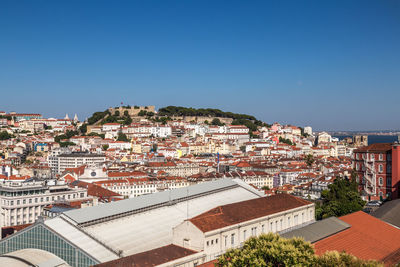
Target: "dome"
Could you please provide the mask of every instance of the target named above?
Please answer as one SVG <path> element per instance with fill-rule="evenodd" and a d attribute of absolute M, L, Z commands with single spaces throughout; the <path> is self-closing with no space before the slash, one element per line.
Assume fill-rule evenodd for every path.
<path fill-rule="evenodd" d="M 53 266 L 62 267 L 71 267 L 65 261 L 52 253 L 44 250 L 37 249 L 33 249 L 29 248 L 30 249 L 25 249 L 19 250 L 12 252 L 6 254 L 0 255 L 0 266 L 26 267 L 31 266 L 44 266 L 49 267 Z"/>

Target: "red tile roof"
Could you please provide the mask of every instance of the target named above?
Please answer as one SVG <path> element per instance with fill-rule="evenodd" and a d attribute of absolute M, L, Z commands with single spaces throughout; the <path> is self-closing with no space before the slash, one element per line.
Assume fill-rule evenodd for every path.
<path fill-rule="evenodd" d="M 312 204 L 311 202 L 286 194 L 279 194 L 271 196 L 244 201 L 240 202 L 217 207 L 195 217 L 189 220 L 203 232 L 207 232 L 232 225 L 258 218 L 283 211 L 288 210 L 307 205 Z"/>
<path fill-rule="evenodd" d="M 338 218 L 351 225 L 351 227 L 339 233 L 324 239 L 315 243 L 315 249 L 317 254 L 322 254 L 327 251 L 335 250 L 340 251 L 344 251 L 359 258 L 368 260 L 371 259 L 385 262 L 387 264 L 391 262 L 400 262 L 400 230 L 380 220 L 361 211 Z"/>
<path fill-rule="evenodd" d="M 377 143 L 373 144 L 356 149 L 354 152 L 383 152 L 390 151 L 392 148 L 392 143 Z"/>
<path fill-rule="evenodd" d="M 144 252 L 125 257 L 115 260 L 103 263 L 96 265 L 96 267 L 150 267 L 155 266 L 175 260 L 184 257 L 197 253 L 198 252 L 185 248 L 175 245 L 171 244 L 166 246 L 165 246 Z"/>

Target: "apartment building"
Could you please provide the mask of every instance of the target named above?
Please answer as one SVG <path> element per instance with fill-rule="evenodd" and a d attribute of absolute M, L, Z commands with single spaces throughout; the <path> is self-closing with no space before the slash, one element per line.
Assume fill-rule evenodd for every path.
<path fill-rule="evenodd" d="M 224 253 L 227 249 L 241 247 L 245 241 L 251 237 L 270 232 L 277 233 L 283 233 L 303 226 L 314 222 L 315 207 L 313 203 L 287 194 L 278 194 L 273 196 L 254 199 L 221 206 L 215 208 L 183 222 L 173 229 L 173 244 L 196 251 L 203 251 L 207 256 L 207 260 L 212 260 Z"/>
<path fill-rule="evenodd" d="M 129 178 L 117 180 L 112 180 L 93 182 L 97 185 L 114 192 L 127 197 L 137 197 L 143 195 L 150 194 L 162 191 L 167 190 L 175 189 L 189 186 L 189 182 L 187 180 L 180 177 L 167 177 L 163 179 L 136 178 Z"/>
<path fill-rule="evenodd" d="M 64 172 L 68 168 L 76 168 L 83 165 L 92 166 L 98 166 L 106 161 L 105 155 L 101 154 L 97 154 L 81 152 L 74 152 L 70 153 L 61 154 L 55 153 L 51 153 L 48 158 L 48 162 L 51 169 L 54 174 L 60 174 Z"/>
<path fill-rule="evenodd" d="M 355 170 L 358 178 L 356 178 L 365 199 L 373 200 L 374 199 L 399 198 L 400 176 L 400 144 L 396 143 L 395 144 L 387 143 L 378 143 L 356 149 L 353 154 L 353 167 Z"/>
<path fill-rule="evenodd" d="M 198 163 L 184 162 L 152 162 L 148 163 L 149 170 L 150 169 L 157 172 L 158 171 L 163 171 L 167 173 L 168 175 L 173 176 L 187 177 L 193 175 L 198 174 L 200 171 L 200 167 Z"/>
<path fill-rule="evenodd" d="M 88 200 L 87 190 L 83 188 L 71 188 L 61 182 L 51 181 L 24 181 L 7 180 L 0 182 L 0 227 L 19 225 L 33 223 L 41 214 L 45 206 L 57 202 L 66 200 L 67 201 Z"/>

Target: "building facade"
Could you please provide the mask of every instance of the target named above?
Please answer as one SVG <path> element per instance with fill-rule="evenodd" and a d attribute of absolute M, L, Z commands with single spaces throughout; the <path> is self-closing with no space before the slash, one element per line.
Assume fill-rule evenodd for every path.
<path fill-rule="evenodd" d="M 43 181 L 33 181 L 29 182 L 23 181 L 18 181 L 6 180 L 0 183 L 0 226 L 3 227 L 34 223 L 38 217 L 42 214 L 43 208 L 47 205 L 60 201 L 67 200 L 71 201 L 86 200 L 88 199 L 87 190 L 82 188 L 71 188 L 66 185 L 58 183 L 58 184 L 54 181 L 48 181 L 47 183 Z"/>
<path fill-rule="evenodd" d="M 364 198 L 368 200 L 376 200 L 380 199 L 382 200 L 388 198 L 394 199 L 399 197 L 400 163 L 400 144 L 383 143 L 381 144 L 377 143 L 354 150 L 353 157 L 353 167 L 357 175 L 357 182 L 358 182 Z"/>

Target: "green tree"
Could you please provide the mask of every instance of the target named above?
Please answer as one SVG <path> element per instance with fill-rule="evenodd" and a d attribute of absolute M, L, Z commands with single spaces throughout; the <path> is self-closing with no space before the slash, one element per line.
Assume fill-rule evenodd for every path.
<path fill-rule="evenodd" d="M 124 116 L 123 124 L 126 125 L 130 125 L 132 122 L 132 118 L 129 116 Z"/>
<path fill-rule="evenodd" d="M 108 115 L 112 115 L 111 114 L 109 110 L 105 110 L 104 112 L 97 112 L 93 113 L 93 114 L 88 120 L 89 125 L 92 125 L 101 120 Z"/>
<path fill-rule="evenodd" d="M 276 234 L 268 233 L 270 234 L 264 234 L 258 237 L 253 237 L 246 241 L 241 249 L 236 249 L 228 250 L 226 253 L 219 257 L 217 262 L 215 265 L 219 267 L 227 266 L 231 267 L 254 266 L 314 266 L 316 259 L 313 247 L 310 243 L 298 238 L 288 239 L 283 238 Z"/>
<path fill-rule="evenodd" d="M 333 251 L 329 251 L 318 257 L 315 266 L 318 267 L 349 267 L 347 266 L 354 267 L 383 267 L 384 265 L 375 261 L 371 260 L 363 260 L 351 255 L 344 252 Z"/>
<path fill-rule="evenodd" d="M 146 116 L 147 112 L 148 111 L 142 110 L 140 112 L 139 110 L 138 116 Z"/>
<path fill-rule="evenodd" d="M 82 134 L 86 134 L 87 132 L 87 124 L 85 123 L 83 123 L 79 129 Z"/>
<path fill-rule="evenodd" d="M 68 142 L 59 142 L 60 146 L 61 147 L 65 147 L 77 145 L 75 143 L 67 141 Z"/>
<path fill-rule="evenodd" d="M 271 189 L 267 186 L 264 186 L 260 189 L 266 190 L 270 190 Z"/>
<path fill-rule="evenodd" d="M 60 143 L 61 146 L 61 140 L 68 139 L 79 134 L 77 131 L 73 131 L 69 130 L 64 134 L 59 135 L 54 138 L 55 140 L 55 142 Z"/>
<path fill-rule="evenodd" d="M 118 122 L 118 117 L 110 115 L 108 116 L 100 122 L 102 123 L 100 124 L 110 123 L 114 123 Z"/>
<path fill-rule="evenodd" d="M 240 145 L 240 149 L 244 154 L 246 151 L 246 146 L 242 145 L 241 147 Z"/>
<path fill-rule="evenodd" d="M 231 249 L 217 259 L 215 266 L 220 267 L 240 267 L 244 266 L 259 267 L 292 266 L 305 266 L 328 267 L 345 267 L 349 266 L 354 267 L 383 267 L 382 264 L 372 260 L 366 261 L 343 252 L 331 251 L 319 256 L 314 253 L 314 246 L 300 238 L 295 238 L 289 239 L 283 238 L 276 234 L 271 233 L 263 234 L 258 237 L 252 237 L 245 242 L 242 248 L 235 249 Z"/>
<path fill-rule="evenodd" d="M 129 140 L 125 134 L 121 132 L 118 133 L 117 141 L 121 141 L 128 142 Z"/>
<path fill-rule="evenodd" d="M 114 114 L 115 117 L 119 117 L 120 115 L 120 114 L 119 110 L 116 110 Z"/>
<path fill-rule="evenodd" d="M 102 147 L 104 151 L 108 150 L 109 146 L 110 145 L 106 144 L 102 146 Z"/>
<path fill-rule="evenodd" d="M 284 143 L 290 145 L 294 145 L 290 139 L 282 138 L 284 137 L 279 137 L 279 141 L 280 143 Z"/>
<path fill-rule="evenodd" d="M 152 149 L 151 151 L 154 152 L 156 152 L 158 148 L 158 145 L 157 144 L 153 144 Z"/>
<path fill-rule="evenodd" d="M 14 136 L 10 135 L 7 131 L 4 131 L 0 132 L 0 140 L 7 140 L 13 137 Z"/>
<path fill-rule="evenodd" d="M 218 118 L 214 118 L 211 123 L 213 125 L 219 126 L 223 126 L 224 125 Z"/>
<path fill-rule="evenodd" d="M 355 179 L 339 178 L 338 176 L 332 184 L 328 185 L 328 190 L 324 190 L 321 194 L 322 204 L 316 204 L 316 217 L 318 220 L 334 216 L 339 217 L 351 213 L 362 210 L 365 204 L 365 201 L 363 201 L 358 191 L 358 185 Z"/>
<path fill-rule="evenodd" d="M 312 166 L 312 165 L 315 161 L 314 157 L 312 156 L 314 155 L 309 154 L 307 155 L 306 155 L 305 159 L 306 163 L 309 167 Z"/>

